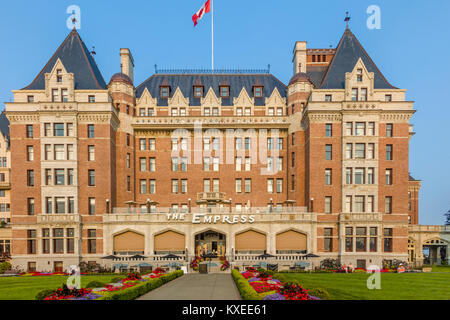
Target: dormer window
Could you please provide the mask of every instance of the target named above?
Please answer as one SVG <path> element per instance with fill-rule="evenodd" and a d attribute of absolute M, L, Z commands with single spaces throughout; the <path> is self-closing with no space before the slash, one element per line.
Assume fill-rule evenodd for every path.
<path fill-rule="evenodd" d="M 228 98 L 230 95 L 230 87 L 228 86 L 221 86 L 220 89 L 220 97 L 223 98 Z"/>
<path fill-rule="evenodd" d="M 62 83 L 62 71 L 63 70 L 59 69 L 57 71 L 57 81 L 58 83 Z"/>
<path fill-rule="evenodd" d="M 325 101 L 328 102 L 332 102 L 332 95 L 325 95 Z"/>
<path fill-rule="evenodd" d="M 194 97 L 197 98 L 202 98 L 203 96 L 203 87 L 201 86 L 195 86 L 194 89 Z"/>
<path fill-rule="evenodd" d="M 34 96 L 33 95 L 29 95 L 28 97 L 27 95 L 27 99 L 28 103 L 34 103 Z"/>
<path fill-rule="evenodd" d="M 169 98 L 170 91 L 170 87 L 168 86 L 161 86 L 161 95 L 160 93 L 161 98 Z"/>
<path fill-rule="evenodd" d="M 391 102 L 392 100 L 392 95 L 388 94 L 389 95 L 385 95 L 385 101 L 387 102 Z"/>
<path fill-rule="evenodd" d="M 89 103 L 95 103 L 95 96 L 94 95 L 90 95 L 88 98 Z"/>
<path fill-rule="evenodd" d="M 357 69 L 357 82 L 362 82 L 363 78 L 362 72 L 364 71 L 361 69 Z"/>
<path fill-rule="evenodd" d="M 255 98 L 259 98 L 263 97 L 263 87 L 261 86 L 255 86 L 254 89 L 254 96 Z"/>

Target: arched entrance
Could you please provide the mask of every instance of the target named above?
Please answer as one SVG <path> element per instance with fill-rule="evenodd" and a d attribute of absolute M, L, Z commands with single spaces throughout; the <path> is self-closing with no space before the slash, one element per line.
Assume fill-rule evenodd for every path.
<path fill-rule="evenodd" d="M 195 235 L 195 252 L 197 256 L 199 256 L 210 253 L 211 254 L 216 254 L 219 256 L 226 256 L 226 235 L 212 230 L 208 230 L 208 231 Z"/>
<path fill-rule="evenodd" d="M 113 239 L 114 250 L 114 254 L 123 255 L 127 255 L 144 254 L 145 248 L 145 236 L 136 232 L 132 231 L 126 231 L 114 236 Z"/>
<path fill-rule="evenodd" d="M 307 236 L 304 234 L 293 230 L 290 230 L 277 234 L 276 239 L 276 247 L 277 253 L 282 254 L 304 253 L 305 255 L 307 252 Z"/>
<path fill-rule="evenodd" d="M 448 260 L 447 253 L 447 242 L 440 239 L 432 239 L 424 242 L 423 246 L 424 264 L 429 265 L 435 265 L 433 264 L 440 265 L 444 261 Z"/>

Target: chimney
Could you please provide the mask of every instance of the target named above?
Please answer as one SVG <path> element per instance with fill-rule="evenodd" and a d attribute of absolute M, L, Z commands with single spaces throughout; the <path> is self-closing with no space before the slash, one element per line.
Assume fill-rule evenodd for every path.
<path fill-rule="evenodd" d="M 121 62 L 121 72 L 127 75 L 132 81 L 134 84 L 134 60 L 130 50 L 127 48 L 123 48 L 120 50 Z"/>
<path fill-rule="evenodd" d="M 297 41 L 295 45 L 293 53 L 293 67 L 294 75 L 300 72 L 306 73 L 307 57 L 307 42 L 305 41 Z"/>

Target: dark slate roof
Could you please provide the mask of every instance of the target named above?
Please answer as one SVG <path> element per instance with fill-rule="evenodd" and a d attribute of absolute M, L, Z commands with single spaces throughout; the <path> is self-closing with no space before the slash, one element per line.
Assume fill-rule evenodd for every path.
<path fill-rule="evenodd" d="M 348 72 L 352 72 L 360 57 L 368 71 L 374 73 L 374 89 L 397 89 L 390 84 L 386 79 L 370 57 L 352 32 L 347 28 L 337 48 L 336 53 L 320 85 L 320 89 L 345 89 L 345 74 Z"/>
<path fill-rule="evenodd" d="M 76 30 L 74 29 L 67 37 L 32 83 L 23 90 L 41 90 L 45 89 L 45 74 L 51 72 L 58 59 L 61 59 L 62 63 L 68 72 L 74 74 L 75 82 L 75 89 L 83 90 L 84 89 L 106 89 L 107 87 L 103 77 L 94 59 Z"/>
<path fill-rule="evenodd" d="M 409 181 L 419 181 L 421 180 L 416 180 L 415 178 L 410 175 L 409 176 Z"/>
<path fill-rule="evenodd" d="M 10 138 L 10 129 L 9 127 L 10 123 L 6 116 L 4 112 L 0 115 L 0 130 L 3 135 L 8 141 L 9 144 Z"/>
<path fill-rule="evenodd" d="M 319 87 L 326 72 L 328 68 L 328 66 L 309 66 L 307 69 L 307 73 L 309 77 L 311 82 L 314 84 L 315 88 L 319 88 Z"/>
<path fill-rule="evenodd" d="M 217 74 L 213 75 L 199 74 L 155 74 L 148 79 L 136 88 L 136 97 L 140 98 L 147 87 L 152 97 L 156 97 L 160 106 L 167 106 L 167 99 L 161 99 L 160 94 L 160 87 L 163 83 L 163 81 L 171 87 L 170 95 L 173 96 L 177 88 L 179 87 L 184 97 L 188 97 L 191 106 L 200 106 L 200 99 L 193 96 L 193 88 L 195 84 L 200 81 L 204 87 L 204 97 L 212 87 L 217 97 L 219 97 L 219 86 L 224 83 L 228 83 L 230 87 L 230 98 L 222 98 L 222 105 L 227 106 L 233 105 L 233 98 L 237 98 L 244 87 L 251 98 L 253 98 L 253 86 L 258 85 L 263 85 L 264 98 L 255 98 L 255 105 L 263 106 L 266 98 L 270 97 L 276 87 L 284 99 L 287 93 L 287 88 L 284 84 L 271 74 Z"/>

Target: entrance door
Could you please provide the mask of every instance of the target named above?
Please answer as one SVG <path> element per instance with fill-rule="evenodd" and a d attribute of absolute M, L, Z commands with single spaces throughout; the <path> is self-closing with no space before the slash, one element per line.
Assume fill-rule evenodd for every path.
<path fill-rule="evenodd" d="M 60 273 L 58 272 L 63 272 L 63 262 L 54 262 L 54 272 Z"/>
<path fill-rule="evenodd" d="M 218 243 L 215 241 L 213 241 L 212 244 L 212 252 L 217 253 L 218 251 Z"/>

